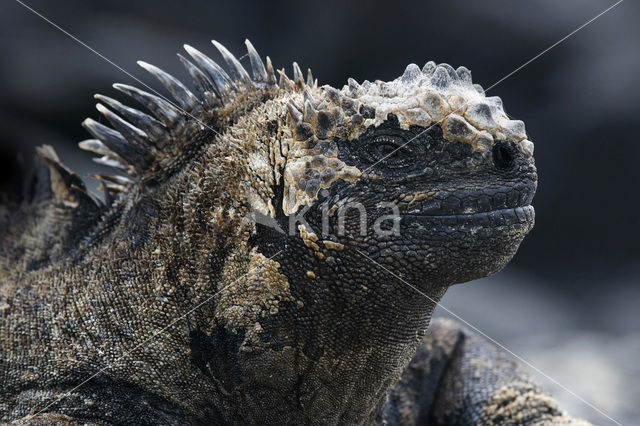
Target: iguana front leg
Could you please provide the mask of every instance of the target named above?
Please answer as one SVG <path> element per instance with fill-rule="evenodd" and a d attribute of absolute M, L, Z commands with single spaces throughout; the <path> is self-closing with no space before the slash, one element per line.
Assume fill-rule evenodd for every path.
<path fill-rule="evenodd" d="M 519 367 L 508 355 L 473 332 L 450 320 L 435 319 L 398 384 L 389 391 L 387 404 L 380 417 L 389 424 L 504 425 L 524 424 L 587 425 L 585 421 L 569 417 L 561 411 L 555 401 L 538 386 L 530 376 Z"/>

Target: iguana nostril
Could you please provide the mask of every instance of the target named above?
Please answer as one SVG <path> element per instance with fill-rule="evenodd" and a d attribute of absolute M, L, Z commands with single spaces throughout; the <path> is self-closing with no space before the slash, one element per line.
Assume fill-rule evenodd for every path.
<path fill-rule="evenodd" d="M 513 165 L 514 161 L 514 156 L 511 147 L 507 143 L 499 142 L 494 145 L 492 152 L 493 162 L 495 166 L 499 169 L 505 169 L 509 168 Z"/>

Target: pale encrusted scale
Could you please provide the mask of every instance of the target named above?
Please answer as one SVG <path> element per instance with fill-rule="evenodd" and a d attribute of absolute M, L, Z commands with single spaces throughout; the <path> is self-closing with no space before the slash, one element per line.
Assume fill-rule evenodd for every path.
<path fill-rule="evenodd" d="M 385 121 L 389 114 L 394 114 L 405 129 L 413 125 L 426 127 L 436 124 L 446 125 L 445 120 L 452 115 L 448 123 L 459 122 L 460 133 L 454 132 L 451 125 L 445 136 L 447 140 L 469 142 L 478 150 L 484 151 L 485 143 L 475 144 L 477 138 L 487 139 L 487 133 L 495 140 L 511 141 L 519 145 L 528 156 L 532 149 L 531 141 L 522 142 L 527 138 L 523 121 L 511 120 L 504 111 L 500 97 L 486 97 L 481 87 L 473 84 L 470 70 L 460 66 L 456 71 L 448 64 L 437 64 L 429 62 L 421 69 L 415 64 L 409 64 L 401 76 L 390 82 L 376 81 L 372 83 L 366 80 L 362 85 L 352 81 L 341 89 L 343 93 L 375 109 L 375 118 L 368 119 L 365 125 L 378 125 Z M 461 120 L 465 121 L 468 125 L 462 125 Z M 527 145 L 526 149 L 521 147 Z"/>

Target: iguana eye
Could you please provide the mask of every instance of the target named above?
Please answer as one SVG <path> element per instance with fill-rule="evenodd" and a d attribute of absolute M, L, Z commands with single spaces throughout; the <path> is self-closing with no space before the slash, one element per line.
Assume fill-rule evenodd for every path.
<path fill-rule="evenodd" d="M 385 135 L 381 135 L 373 139 L 370 145 L 369 151 L 375 161 L 378 161 L 384 164 L 391 165 L 396 165 L 405 160 L 407 152 L 405 147 L 403 146 L 405 142 L 401 139 L 394 137 Z"/>
<path fill-rule="evenodd" d="M 377 146 L 376 147 L 378 154 L 382 157 L 388 157 L 394 154 L 398 148 L 397 146 L 391 144 L 385 143 L 386 144 L 381 144 Z"/>

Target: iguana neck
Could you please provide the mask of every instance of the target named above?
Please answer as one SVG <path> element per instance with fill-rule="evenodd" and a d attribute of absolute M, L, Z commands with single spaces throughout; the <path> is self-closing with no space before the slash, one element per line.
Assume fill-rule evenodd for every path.
<path fill-rule="evenodd" d="M 431 301 L 421 297 L 411 288 L 387 275 L 361 256 L 347 249 L 340 255 L 340 262 L 349 267 L 350 274 L 344 275 L 341 268 L 329 265 L 322 260 L 312 264 L 300 264 L 300 253 L 308 249 L 297 237 L 288 241 L 283 251 L 257 239 L 256 246 L 266 258 L 273 256 L 286 280 L 286 300 L 279 301 L 277 309 L 256 318 L 255 324 L 246 326 L 244 330 L 245 340 L 238 350 L 238 365 L 242 368 L 246 384 L 241 387 L 257 405 L 248 407 L 262 413 L 278 410 L 292 417 L 292 421 L 303 422 L 321 418 L 323 422 L 349 424 L 367 419 L 373 421 L 385 400 L 387 390 L 394 384 L 408 363 L 427 327 L 432 312 L 446 288 L 434 291 L 435 296 Z M 263 278 L 259 285 L 267 287 L 272 294 L 277 287 L 270 278 Z M 268 393 L 253 393 L 255 389 L 269 389 Z"/>

